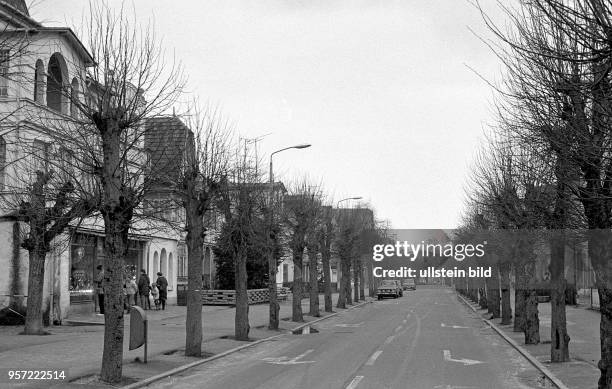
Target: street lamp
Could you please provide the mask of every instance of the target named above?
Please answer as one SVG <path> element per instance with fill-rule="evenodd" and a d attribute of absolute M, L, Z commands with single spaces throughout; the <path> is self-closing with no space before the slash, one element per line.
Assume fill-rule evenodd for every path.
<path fill-rule="evenodd" d="M 277 301 L 276 278 L 276 263 L 273 250 L 273 242 L 271 241 L 271 237 L 273 222 L 273 210 L 274 188 L 273 161 L 273 156 L 276 154 L 289 149 L 302 149 L 311 147 L 311 144 L 300 144 L 280 149 L 275 151 L 270 154 L 269 174 L 269 189 L 270 193 L 269 204 L 269 224 L 268 222 L 269 230 L 268 238 L 269 242 L 268 264 L 269 268 L 269 301 L 270 305 L 269 328 L 273 330 L 278 329 L 279 323 L 279 310 L 280 308 Z"/>
<path fill-rule="evenodd" d="M 339 204 L 344 201 L 351 200 L 359 200 L 363 198 L 364 197 L 359 196 L 357 197 L 350 197 L 342 199 L 337 202 L 337 207 L 335 208 L 339 208 Z"/>

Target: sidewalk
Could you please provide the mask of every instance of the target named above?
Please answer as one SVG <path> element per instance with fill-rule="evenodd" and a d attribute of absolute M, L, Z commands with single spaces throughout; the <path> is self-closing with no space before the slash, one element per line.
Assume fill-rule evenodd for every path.
<path fill-rule="evenodd" d="M 541 343 L 537 345 L 525 345 L 523 332 L 513 332 L 513 325 L 501 325 L 501 319 L 494 319 L 490 321 L 538 360 L 568 387 L 578 389 L 589 389 L 595 387 L 600 374 L 597 365 L 600 358 L 599 326 L 600 320 L 599 312 L 588 309 L 588 306 L 566 306 L 567 331 L 571 339 L 569 345 L 571 361 L 563 363 L 550 363 L 551 331 L 551 303 L 538 303 L 538 309 L 540 328 L 540 335 Z M 489 318 L 490 314 L 479 308 L 475 303 L 470 304 L 476 308 L 483 318 Z"/>
<path fill-rule="evenodd" d="M 98 374 L 101 364 L 104 327 L 100 325 L 83 325 L 79 326 L 58 326 L 46 328 L 53 335 L 41 336 L 21 336 L 17 334 L 23 330 L 22 326 L 8 327 L 0 327 L 0 366 L 6 369 L 26 369 L 43 370 L 62 369 L 67 370 L 70 379 Z M 124 360 L 123 375 L 127 378 L 125 385 L 199 359 L 183 357 L 179 350 L 184 349 L 186 307 L 170 306 L 164 311 L 146 311 L 149 318 L 149 332 L 148 361 L 146 365 L 134 360 L 143 358 L 143 347 L 129 352 L 129 316 L 126 315 L 124 337 Z M 216 306 L 203 306 L 203 350 L 205 357 L 228 350 L 249 342 L 233 340 L 235 311 L 234 307 Z M 269 310 L 268 303 L 249 306 L 250 340 L 262 339 L 283 332 L 267 330 Z M 291 299 L 281 302 L 280 316 L 281 320 L 281 331 L 286 331 L 300 324 L 290 321 L 291 311 Z M 309 300 L 305 298 L 302 302 L 305 321 L 311 321 L 317 318 L 306 315 L 309 309 Z M 49 387 L 50 381 L 41 381 L 18 387 Z M 323 312 L 323 296 L 320 295 L 321 316 L 329 315 Z M 335 308 L 337 294 L 333 294 L 334 312 L 345 311 Z M 106 387 L 97 383 L 87 387 Z M 68 387 L 65 382 L 54 387 Z M 84 387 L 74 382 L 70 387 Z M 81 383 L 88 383 L 85 378 Z"/>

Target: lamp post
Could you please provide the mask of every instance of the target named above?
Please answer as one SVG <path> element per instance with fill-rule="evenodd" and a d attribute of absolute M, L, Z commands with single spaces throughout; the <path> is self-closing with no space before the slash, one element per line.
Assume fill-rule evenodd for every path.
<path fill-rule="evenodd" d="M 270 305 L 269 318 L 269 329 L 274 330 L 278 329 L 279 323 L 279 305 L 277 301 L 276 278 L 277 266 L 274 254 L 272 237 L 273 219 L 274 184 L 273 165 L 273 156 L 276 154 L 289 149 L 302 149 L 310 147 L 312 146 L 309 144 L 301 144 L 284 148 L 272 152 L 270 156 L 269 173 L 269 209 L 268 213 L 269 221 L 268 225 L 269 229 L 268 238 L 268 255 L 269 277 L 269 301 Z"/>

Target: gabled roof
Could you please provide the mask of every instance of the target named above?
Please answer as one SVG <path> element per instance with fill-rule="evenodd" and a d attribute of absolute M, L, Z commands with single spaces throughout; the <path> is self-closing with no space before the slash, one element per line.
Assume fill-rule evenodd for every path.
<path fill-rule="evenodd" d="M 80 56 L 85 59 L 85 66 L 93 66 L 95 63 L 94 59 L 87 49 L 76 35 L 70 28 L 64 27 L 40 27 L 35 30 L 35 32 L 47 32 L 57 34 L 62 37 L 64 37 Z"/>

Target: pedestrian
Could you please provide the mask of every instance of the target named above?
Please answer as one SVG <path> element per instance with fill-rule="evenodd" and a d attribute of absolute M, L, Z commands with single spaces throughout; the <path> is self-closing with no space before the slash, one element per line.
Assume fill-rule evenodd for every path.
<path fill-rule="evenodd" d="M 154 283 L 152 284 L 151 285 L 151 293 L 154 300 L 155 309 L 158 310 L 159 310 L 160 303 L 159 298 L 159 292 L 156 284 Z"/>
<path fill-rule="evenodd" d="M 158 272 L 157 275 L 158 277 L 156 281 L 157 286 L 159 290 L 159 297 L 162 309 L 163 310 L 165 310 L 165 308 L 167 297 L 167 291 L 168 283 L 167 279 L 163 276 L 162 272 Z"/>
<path fill-rule="evenodd" d="M 135 298 L 138 293 L 138 287 L 135 281 L 135 277 L 128 277 L 127 284 L 127 289 L 128 303 L 131 307 L 132 306 L 136 305 L 136 301 Z"/>
<path fill-rule="evenodd" d="M 97 268 L 98 272 L 95 279 L 97 296 L 98 296 L 99 309 L 99 313 L 103 315 L 104 315 L 104 290 L 103 286 L 104 274 L 103 266 L 98 264 Z"/>
<path fill-rule="evenodd" d="M 141 305 L 143 309 L 151 309 L 149 297 L 150 289 L 150 280 L 144 269 L 141 269 L 141 274 L 138 283 L 138 288 Z"/>
<path fill-rule="evenodd" d="M 130 312 L 130 307 L 128 299 L 127 288 L 128 283 L 127 278 L 124 278 L 123 289 L 123 306 L 124 310 L 128 313 Z"/>

